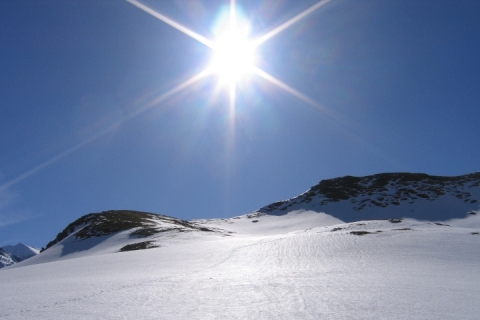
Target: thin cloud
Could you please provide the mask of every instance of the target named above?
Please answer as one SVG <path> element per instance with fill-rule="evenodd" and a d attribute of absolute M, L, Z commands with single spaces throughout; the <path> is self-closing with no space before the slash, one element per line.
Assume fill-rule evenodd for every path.
<path fill-rule="evenodd" d="M 0 228 L 35 218 L 36 216 L 25 210 L 15 209 L 14 206 L 18 201 L 18 195 L 8 190 L 0 190 Z"/>
<path fill-rule="evenodd" d="M 30 218 L 21 215 L 15 214 L 1 214 L 0 212 L 0 228 L 6 227 L 6 226 L 24 221 L 29 219 Z"/>

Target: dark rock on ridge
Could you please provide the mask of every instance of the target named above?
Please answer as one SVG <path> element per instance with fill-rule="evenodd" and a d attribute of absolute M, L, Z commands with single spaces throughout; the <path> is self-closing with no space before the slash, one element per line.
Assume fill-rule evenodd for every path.
<path fill-rule="evenodd" d="M 361 177 L 348 176 L 321 181 L 304 193 L 296 197 L 283 201 L 278 201 L 255 211 L 264 214 L 281 215 L 294 210 L 302 209 L 328 213 L 346 222 L 351 222 L 360 219 L 386 219 L 398 217 L 410 217 L 420 219 L 432 219 L 431 213 L 418 212 L 418 204 L 423 201 L 434 202 L 440 200 L 445 202 L 444 210 L 436 210 L 436 219 L 440 220 L 444 219 L 464 217 L 466 213 L 463 208 L 478 209 L 480 197 L 480 172 L 453 177 L 441 176 L 434 176 L 421 173 L 384 173 Z M 435 207 L 422 202 L 422 206 L 426 206 Z M 446 211 L 451 209 L 451 215 Z M 463 209 L 458 211 L 459 206 Z"/>
<path fill-rule="evenodd" d="M 56 238 L 47 244 L 46 249 L 47 249 L 58 243 L 76 231 L 75 238 L 81 240 L 96 237 L 111 235 L 123 231 L 133 229 L 129 237 L 136 238 L 144 238 L 162 232 L 174 230 L 181 231 L 191 231 L 195 230 L 202 231 L 212 231 L 208 229 L 187 221 L 163 215 L 145 212 L 129 210 L 111 210 L 98 213 L 93 213 L 85 215 L 71 223 L 62 231 L 56 237 Z M 165 222 L 169 227 L 160 227 L 157 222 Z"/>

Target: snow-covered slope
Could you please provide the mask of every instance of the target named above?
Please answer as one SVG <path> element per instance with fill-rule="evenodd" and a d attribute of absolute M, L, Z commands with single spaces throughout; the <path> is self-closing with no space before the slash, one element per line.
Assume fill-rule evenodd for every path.
<path fill-rule="evenodd" d="M 0 273 L 0 292 L 9 292 L 0 296 L 0 319 L 9 319 L 266 319 L 477 319 L 480 312 L 480 243 L 479 174 L 451 178 L 412 174 L 383 174 L 363 178 L 347 177 L 323 181 L 300 196 L 264 207 L 252 213 L 233 218 L 186 221 L 162 215 L 128 210 L 110 211 L 86 215 L 68 225 L 39 255 L 5 268 Z"/>
<path fill-rule="evenodd" d="M 245 237 L 253 235 L 272 235 L 323 226 L 328 226 L 343 223 L 342 221 L 326 214 L 301 210 L 281 216 L 249 214 L 227 219 L 217 219 L 186 221 L 164 215 L 128 210 L 112 210 L 99 213 L 85 215 L 67 226 L 64 230 L 57 235 L 56 239 L 47 244 L 47 249 L 40 254 L 19 265 L 23 266 L 94 255 L 155 248 L 161 246 L 166 241 L 192 241 L 210 238 L 215 239 L 228 236 Z"/>
<path fill-rule="evenodd" d="M 420 220 L 445 220 L 455 218 L 463 218 L 469 213 L 479 208 L 480 200 L 480 173 L 476 173 L 453 177 L 432 176 L 424 174 L 408 173 L 384 173 L 362 177 L 355 177 L 349 176 L 322 181 L 299 196 L 283 201 L 276 202 L 255 211 L 259 214 L 281 215 L 293 210 L 307 210 L 326 213 L 346 222 L 370 219 L 413 218 Z"/>
<path fill-rule="evenodd" d="M 217 227 L 229 224 L 232 233 L 228 236 L 210 232 L 178 232 L 175 236 L 164 234 L 156 239 L 158 247 L 147 250 L 85 255 L 49 263 L 27 265 L 31 259 L 0 271 L 0 291 L 9 293 L 0 295 L 0 319 L 303 319 L 477 319 L 480 312 L 478 301 L 480 294 L 480 215 L 443 222 L 422 222 L 415 220 L 378 220 L 336 224 L 332 226 L 315 226 L 301 223 L 303 217 L 310 221 L 315 218 L 307 212 L 274 217 L 260 217 L 257 223 L 254 218 L 242 217 L 234 221 L 219 221 Z M 266 235 L 250 231 L 249 225 L 267 230 L 275 230 Z M 119 248 L 118 244 L 112 243 L 113 248 Z M 213 227 L 213 220 L 206 223 Z"/>
<path fill-rule="evenodd" d="M 22 266 L 101 254 L 147 249 L 158 247 L 163 240 L 173 238 L 190 238 L 195 237 L 197 233 L 214 234 L 220 235 L 227 231 L 214 230 L 194 222 L 190 222 L 168 216 L 131 210 L 111 210 L 98 213 L 88 214 L 74 221 L 58 234 L 56 238 L 47 244 L 46 249 L 40 254 L 18 265 Z"/>

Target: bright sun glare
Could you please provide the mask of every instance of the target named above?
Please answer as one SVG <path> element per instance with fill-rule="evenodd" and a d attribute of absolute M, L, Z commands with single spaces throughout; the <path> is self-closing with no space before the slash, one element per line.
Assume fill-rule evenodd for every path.
<path fill-rule="evenodd" d="M 253 72 L 255 64 L 254 46 L 248 37 L 248 28 L 241 28 L 231 24 L 228 29 L 223 32 L 216 40 L 213 45 L 213 55 L 210 67 L 211 72 L 219 75 L 221 82 L 231 84 L 236 82 L 240 77 Z"/>
<path fill-rule="evenodd" d="M 136 0 L 125 0 L 167 24 L 212 49 L 213 53 L 212 58 L 207 68 L 164 94 L 153 102 L 157 103 L 186 88 L 198 81 L 211 74 L 217 74 L 220 79 L 220 84 L 227 85 L 229 89 L 231 109 L 235 110 L 236 84 L 241 77 L 250 74 L 254 74 L 266 80 L 315 108 L 325 112 L 324 107 L 295 89 L 256 66 L 256 58 L 255 49 L 265 42 L 306 17 L 330 1 L 331 0 L 320 0 L 308 8 L 261 36 L 257 36 L 253 39 L 249 38 L 250 29 L 249 22 L 242 17 L 237 10 L 236 0 L 229 0 L 229 14 L 222 14 L 216 24 L 215 32 L 216 36 L 213 41 L 188 28 L 172 19 Z"/>
<path fill-rule="evenodd" d="M 19 182 L 72 153 L 109 132 L 143 112 L 147 109 L 178 93 L 211 74 L 219 75 L 221 83 L 229 86 L 230 106 L 234 120 L 235 100 L 236 94 L 235 85 L 240 78 L 251 73 L 260 77 L 321 111 L 326 112 L 325 108 L 305 95 L 256 66 L 255 55 L 255 49 L 262 44 L 304 18 L 330 1 L 331 0 L 321 0 L 265 34 L 254 39 L 249 38 L 250 30 L 247 23 L 237 15 L 236 0 L 230 0 L 230 14 L 227 20 L 223 17 L 224 27 L 219 30 L 218 35 L 214 42 L 161 13 L 136 0 L 125 0 L 128 2 L 179 31 L 205 45 L 213 50 L 213 56 L 210 64 L 206 69 L 161 95 L 145 106 L 111 126 L 87 139 L 28 171 L 9 182 L 0 186 L 0 192 Z"/>

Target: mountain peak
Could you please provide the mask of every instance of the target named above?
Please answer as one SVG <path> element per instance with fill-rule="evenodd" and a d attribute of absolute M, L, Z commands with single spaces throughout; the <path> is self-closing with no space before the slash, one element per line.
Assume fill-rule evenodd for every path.
<path fill-rule="evenodd" d="M 0 248 L 0 268 L 14 264 L 30 258 L 38 254 L 40 250 L 29 246 L 22 243 L 18 243 L 17 245 L 8 245 Z"/>
<path fill-rule="evenodd" d="M 160 233 L 173 232 L 181 232 L 200 231 L 213 232 L 210 229 L 199 225 L 195 223 L 159 214 L 129 210 L 111 210 L 98 213 L 91 213 L 83 216 L 71 223 L 52 240 L 47 245 L 45 250 L 53 247 L 61 242 L 63 246 L 58 253 L 61 257 L 74 252 L 82 251 L 97 246 L 102 242 L 118 234 L 123 233 L 118 239 L 122 239 L 120 247 L 114 250 L 122 251 L 126 251 L 150 248 L 156 246 L 153 239 Z"/>
<path fill-rule="evenodd" d="M 347 176 L 321 181 L 304 193 L 296 197 L 283 201 L 276 202 L 261 208 L 257 212 L 266 214 L 281 215 L 294 210 L 311 210 L 328 213 L 344 221 L 353 221 L 361 219 L 383 219 L 395 217 L 408 217 L 426 220 L 440 220 L 463 217 L 470 211 L 478 208 L 478 202 L 480 198 L 480 172 L 453 177 L 441 176 L 434 176 L 422 173 L 384 173 L 361 177 Z"/>

